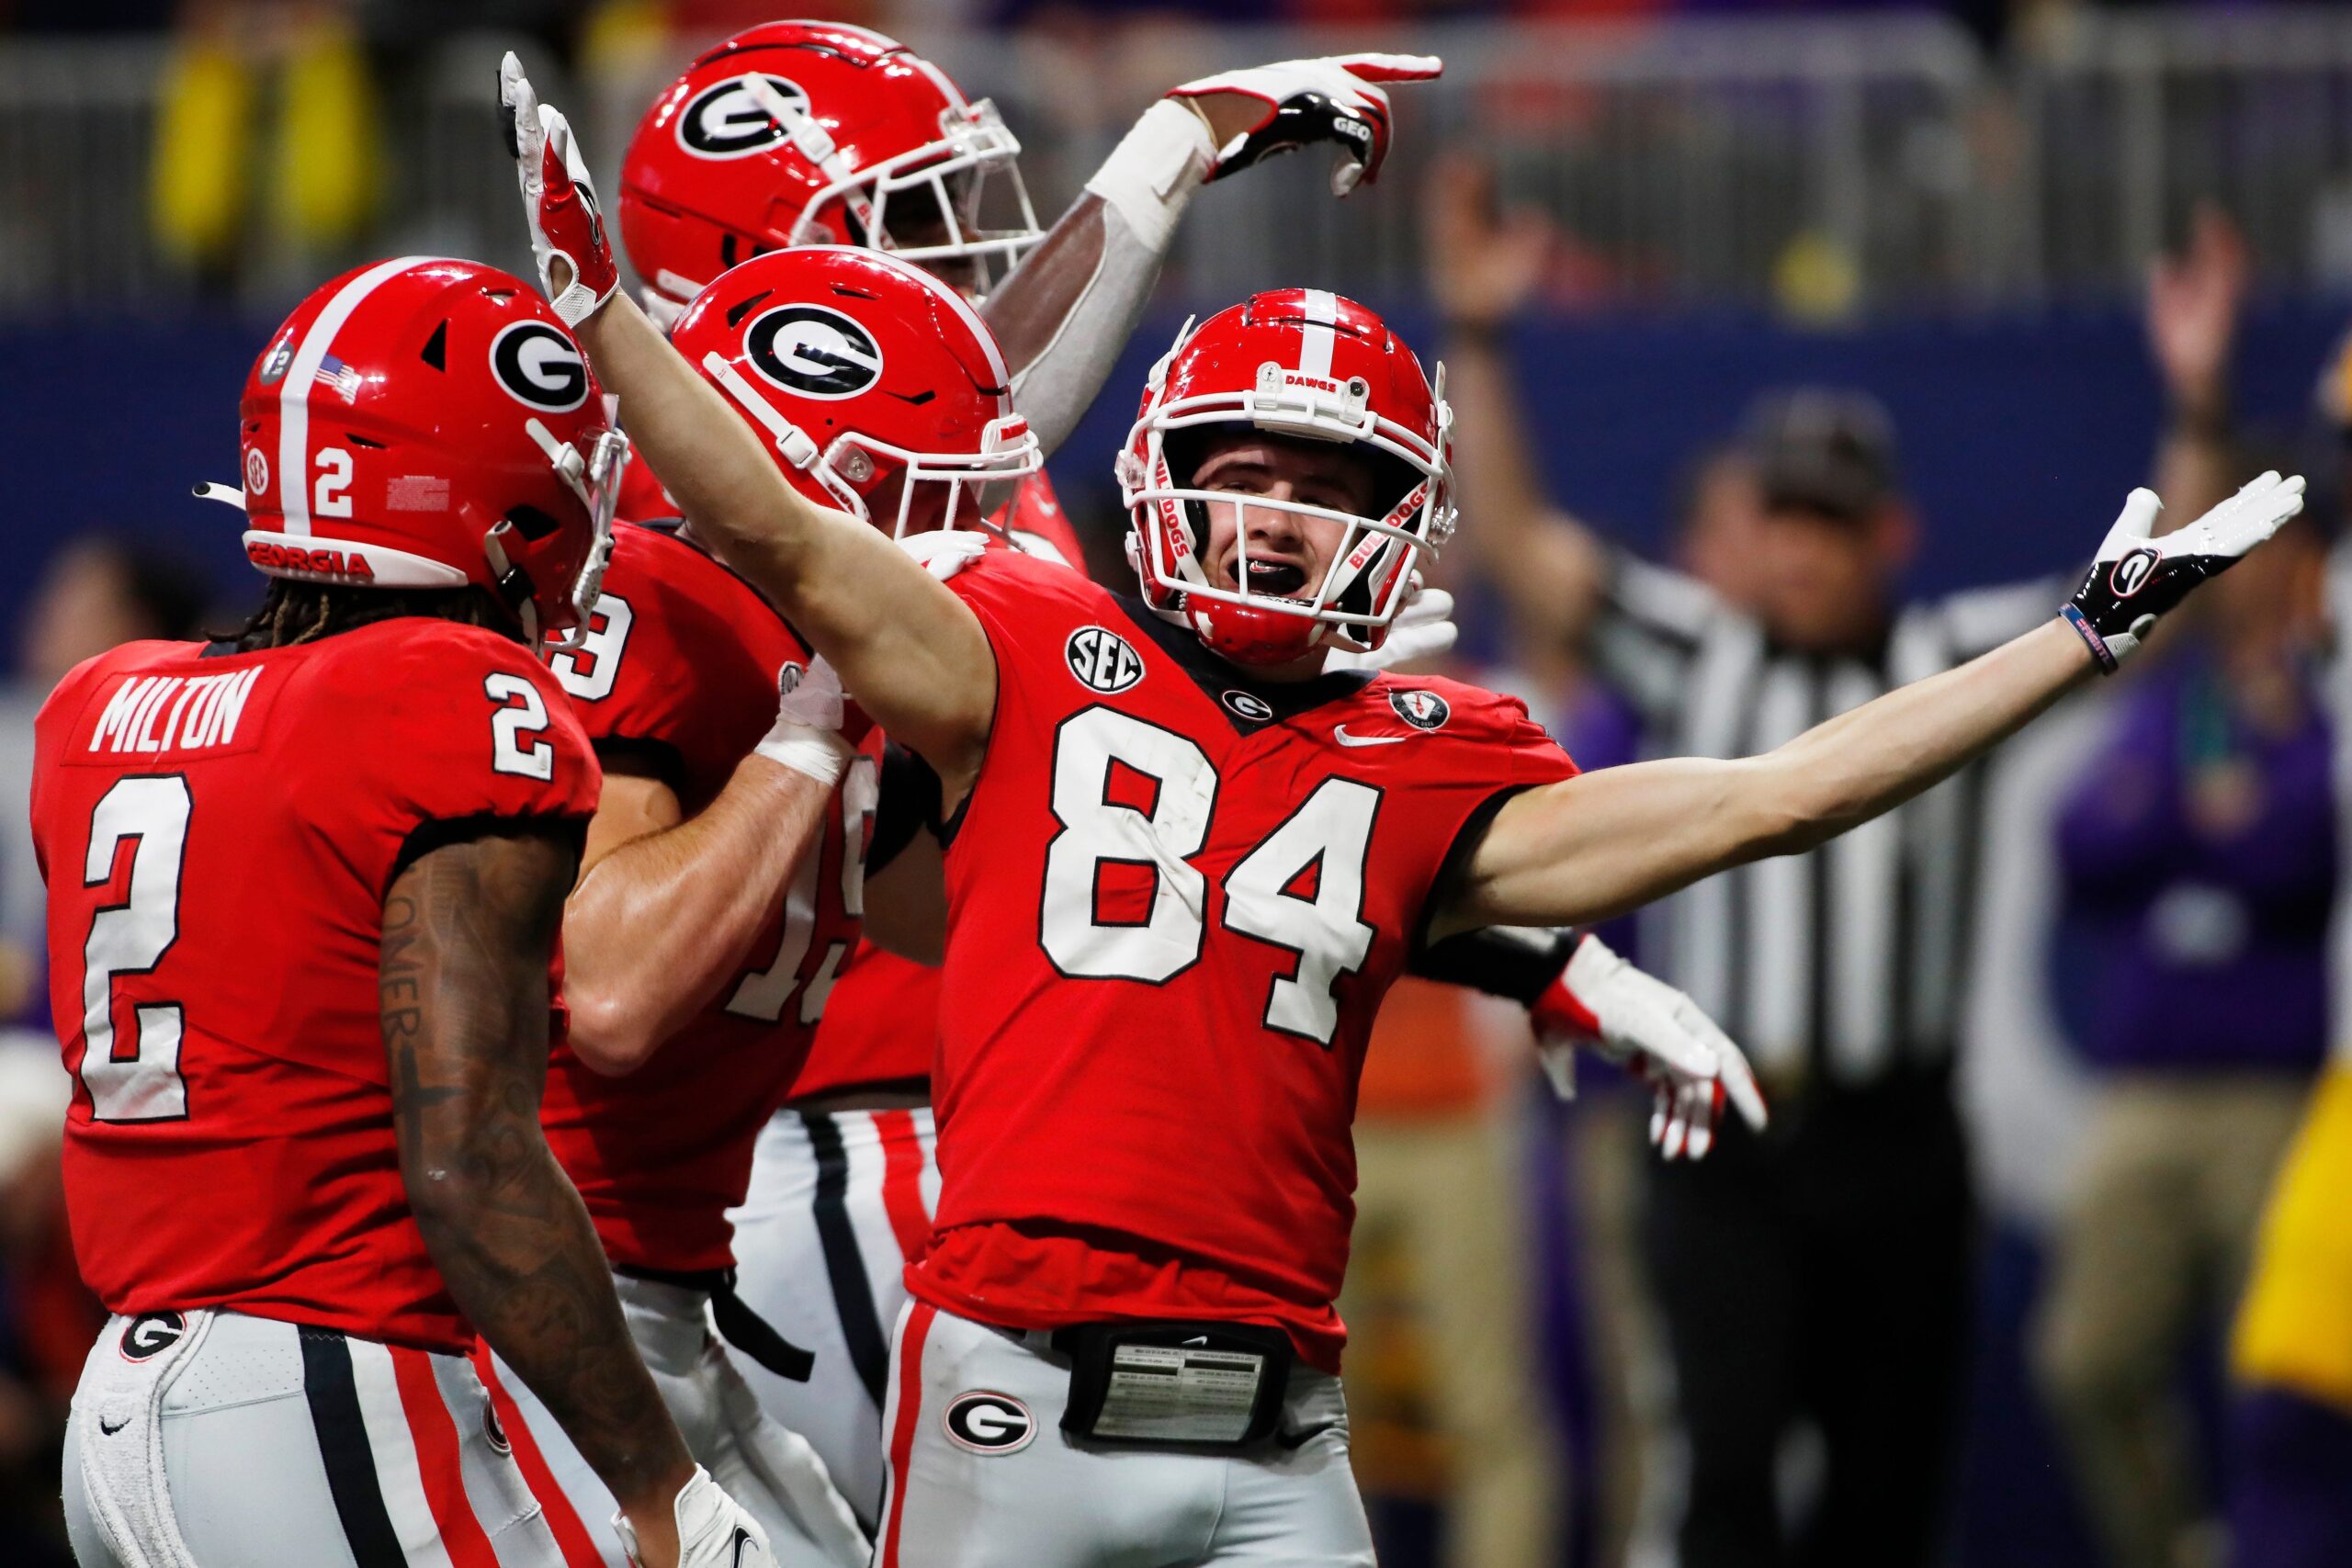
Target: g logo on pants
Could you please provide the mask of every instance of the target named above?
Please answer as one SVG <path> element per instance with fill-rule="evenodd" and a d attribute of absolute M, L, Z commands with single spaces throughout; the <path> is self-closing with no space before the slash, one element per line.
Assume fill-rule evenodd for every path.
<path fill-rule="evenodd" d="M 1027 1447 L 1035 1436 L 1035 1421 L 1023 1403 L 1010 1395 L 990 1391 L 971 1391 L 956 1396 L 946 1406 L 943 1416 L 943 1427 L 951 1441 L 968 1451 L 989 1456 L 1007 1456 Z"/>
<path fill-rule="evenodd" d="M 123 1359 L 135 1363 L 146 1360 L 175 1343 L 186 1332 L 186 1319 L 177 1312 L 165 1311 L 142 1314 L 132 1321 L 126 1329 L 119 1343 L 119 1351 Z"/>

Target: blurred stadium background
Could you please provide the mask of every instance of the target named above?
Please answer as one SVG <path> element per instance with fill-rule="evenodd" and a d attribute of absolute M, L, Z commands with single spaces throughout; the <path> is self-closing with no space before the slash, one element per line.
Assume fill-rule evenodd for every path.
<path fill-rule="evenodd" d="M 1863 389 L 1890 414 L 1922 539 L 1902 587 L 1921 595 L 2057 572 L 2080 558 L 2183 411 L 2150 350 L 2150 266 L 2197 232 L 2241 235 L 2248 273 L 2215 284 L 2242 308 L 2223 402 L 2237 424 L 2332 486 L 2338 461 L 2316 391 L 2352 308 L 2352 6 L 2137 4 L 2072 0 L 1202 0 L 1193 3 L 879 0 L 803 9 L 899 34 L 1003 110 L 1041 216 L 1058 211 L 1137 112 L 1170 85 L 1218 68 L 1373 46 L 1442 54 L 1444 80 L 1398 93 L 1398 148 L 1379 186 L 1333 207 L 1318 160 L 1292 159 L 1208 191 L 1190 212 L 1154 310 L 1098 407 L 1052 466 L 1065 502 L 1114 568 L 1119 525 L 1108 462 L 1142 372 L 1187 314 L 1262 287 L 1307 282 L 1363 297 L 1430 353 L 1445 339 L 1429 278 L 1464 263 L 1425 187 L 1490 170 L 1503 200 L 1555 225 L 1532 296 L 1506 333 L 1543 477 L 1562 506 L 1645 554 L 1667 556 L 1692 457 L 1728 439 L 1757 392 L 1796 383 Z M 363 256 L 433 251 L 529 269 L 494 122 L 493 62 L 514 46 L 610 168 L 643 106 L 696 47 L 777 12 L 745 0 L 0 1 L 0 625 L 16 660 L 0 715 L 0 1009 L 19 1029 L 0 1057 L 0 1562 L 57 1562 L 55 1444 L 95 1308 L 77 1292 L 56 1206 L 53 1125 L 62 1100 L 40 970 L 40 891 L 21 829 L 30 713 L 64 667 L 121 637 L 228 623 L 257 592 L 221 511 L 188 499 L 191 481 L 231 477 L 236 388 L 266 330 L 310 286 Z M 1351 1302 L 1360 1461 L 1391 1563 L 1666 1565 L 1690 1465 L 1641 1258 L 1646 1199 L 1634 1101 L 1602 1085 L 1566 1110 L 1544 1097 L 1509 1021 L 1418 995 L 1399 1001 L 1366 1094 L 1365 1215 Z M 2104 1082 L 2085 1057 L 2115 998 L 2051 868 L 2054 815 L 2085 768 L 2090 713 L 2014 751 L 1996 776 L 1981 950 L 1958 1053 L 1973 1168 L 1974 1271 L 1944 1560 L 1980 1568 L 2075 1568 L 2125 1559 L 2102 1550 L 2053 1413 L 2065 1394 L 2034 1348 Z M 2178 1337 L 2151 1352 L 2190 1434 L 2174 1568 L 2225 1562 L 2232 1486 L 2224 1344 L 2252 1214 L 2211 1249 Z M 1559 650 L 1526 647 L 1472 558 L 1453 569 L 1473 657 L 1538 668 Z M 1781 1446 L 1778 1489 L 1794 1510 L 1818 1483 L 1819 1450 L 1800 1423 Z M 2316 1055 L 2279 1062 L 2217 1039 L 2215 1073 L 2257 1066 L 2299 1096 Z M 2276 618 L 2315 627 L 2316 606 L 2297 599 Z M 1853 1381 L 1917 1373 L 1855 1364 Z"/>

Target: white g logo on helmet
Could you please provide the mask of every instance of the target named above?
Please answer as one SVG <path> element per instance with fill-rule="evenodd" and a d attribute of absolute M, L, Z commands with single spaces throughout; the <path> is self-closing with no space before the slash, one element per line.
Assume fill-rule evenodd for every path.
<path fill-rule="evenodd" d="M 751 155 L 786 141 L 787 133 L 738 78 L 714 85 L 696 96 L 678 116 L 677 135 L 681 147 L 696 157 L 729 159 Z M 806 113 L 809 103 L 805 90 L 788 79 L 768 73 L 763 80 L 787 104 Z"/>
<path fill-rule="evenodd" d="M 527 320 L 512 323 L 500 331 L 492 343 L 490 358 L 492 373 L 502 388 L 528 407 L 550 412 L 564 412 L 579 407 L 586 400 L 590 381 L 584 358 L 571 338 L 544 321 Z"/>
<path fill-rule="evenodd" d="M 773 309 L 755 319 L 745 333 L 745 350 L 754 369 L 771 383 L 805 397 L 828 400 L 854 397 L 877 383 L 885 364 L 877 343 L 863 326 L 841 311 L 816 305 L 794 304 Z"/>

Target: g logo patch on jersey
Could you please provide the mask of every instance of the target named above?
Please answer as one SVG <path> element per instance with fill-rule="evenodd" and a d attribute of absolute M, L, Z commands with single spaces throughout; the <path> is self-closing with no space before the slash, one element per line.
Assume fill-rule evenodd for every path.
<path fill-rule="evenodd" d="M 786 141 L 788 134 L 739 78 L 712 85 L 695 97 L 678 118 L 677 135 L 681 146 L 693 155 L 713 159 L 732 159 L 750 155 Z M 808 96 L 794 81 L 768 73 L 763 80 L 790 107 L 804 114 L 808 111 Z"/>
<path fill-rule="evenodd" d="M 494 377 L 503 389 L 528 407 L 552 412 L 570 412 L 585 402 L 590 382 L 586 364 L 576 344 L 567 335 L 543 321 L 523 321 L 505 326 L 492 341 L 490 357 Z"/>
<path fill-rule="evenodd" d="M 187 1325 L 182 1314 L 167 1311 L 143 1314 L 133 1320 L 125 1330 L 119 1345 L 120 1353 L 125 1360 L 136 1363 L 148 1359 L 177 1342 L 186 1332 Z"/>
<path fill-rule="evenodd" d="M 1273 710 L 1271 705 L 1256 694 L 1243 690 L 1232 689 L 1222 693 L 1221 701 L 1227 709 L 1240 718 L 1254 723 L 1263 723 L 1273 717 Z"/>
<path fill-rule="evenodd" d="M 770 382 L 808 398 L 843 399 L 865 391 L 878 380 L 885 364 L 875 338 L 850 316 L 820 305 L 797 304 L 780 307 L 755 318 L 745 333 L 746 351 L 755 370 Z"/>
<path fill-rule="evenodd" d="M 1119 635 L 1099 626 L 1086 626 L 1071 633 L 1065 644 L 1066 660 L 1072 673 L 1087 688 L 1104 694 L 1116 694 L 1136 685 L 1144 674 L 1144 663 L 1132 646 Z"/>
<path fill-rule="evenodd" d="M 2144 587 L 2153 576 L 2161 558 L 2154 550 L 2143 547 L 2131 551 L 2117 560 L 2110 570 L 2109 586 L 2118 598 L 2129 598 Z"/>
<path fill-rule="evenodd" d="M 1391 691 L 1387 695 L 1391 707 L 1401 720 L 1419 730 L 1433 731 L 1442 728 L 1450 716 L 1450 705 L 1442 695 L 1425 689 L 1408 688 Z"/>
<path fill-rule="evenodd" d="M 1024 1404 L 1013 1396 L 990 1391 L 971 1391 L 958 1395 L 949 1402 L 943 1414 L 943 1427 L 951 1441 L 968 1451 L 988 1456 L 1007 1456 L 1028 1446 L 1035 1436 L 1036 1423 Z"/>

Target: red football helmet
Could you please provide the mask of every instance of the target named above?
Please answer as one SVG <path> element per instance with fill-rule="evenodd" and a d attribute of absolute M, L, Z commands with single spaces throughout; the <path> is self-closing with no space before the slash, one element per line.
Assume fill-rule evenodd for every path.
<path fill-rule="evenodd" d="M 1408 594 L 1415 564 L 1425 552 L 1433 558 L 1453 530 L 1450 411 L 1442 398 L 1442 367 L 1434 390 L 1414 355 L 1373 310 L 1327 291 L 1292 288 L 1261 293 L 1185 331 L 1154 369 L 1116 471 L 1133 526 L 1128 547 L 1146 600 L 1166 618 L 1191 626 L 1212 649 L 1244 664 L 1288 663 L 1317 646 L 1377 649 Z M 1253 429 L 1280 438 L 1349 445 L 1372 466 L 1377 501 L 1368 515 L 1284 499 L 1250 497 L 1247 506 L 1344 525 L 1320 582 L 1283 593 L 1252 587 L 1246 530 L 1239 528 L 1242 497 L 1193 487 L 1207 438 L 1219 427 Z M 1238 541 L 1234 588 L 1216 585 L 1202 564 L 1216 505 L 1235 508 Z"/>
<path fill-rule="evenodd" d="M 676 322 L 671 341 L 771 442 L 779 468 L 801 493 L 903 535 L 942 526 L 977 526 L 978 486 L 1033 474 L 1043 465 L 1039 443 L 1010 404 L 1010 374 L 989 328 L 962 296 L 934 276 L 885 254 L 847 246 L 808 246 L 763 255 L 731 269 L 698 296 Z M 875 499 L 893 513 L 888 524 L 876 516 Z"/>
<path fill-rule="evenodd" d="M 356 269 L 317 289 L 291 314 L 250 370 L 241 401 L 243 492 L 212 485 L 204 493 L 242 503 L 250 525 L 243 538 L 249 560 L 272 576 L 380 588 L 489 587 L 514 610 L 529 642 L 585 626 L 610 547 L 610 518 L 627 454 L 575 341 L 532 286 L 496 268 L 463 260 L 406 256 Z"/>
<path fill-rule="evenodd" d="M 989 102 L 969 103 L 944 72 L 882 34 L 842 24 L 788 20 L 749 28 L 702 54 L 647 112 L 624 156 L 619 199 L 619 227 L 630 260 L 654 293 L 650 305 L 681 306 L 727 268 L 765 251 L 815 243 L 886 249 L 916 263 L 969 262 L 983 290 L 992 266 L 1006 271 L 1042 234 L 1016 165 L 1019 145 Z M 979 228 L 984 186 L 997 174 L 1009 179 L 1020 223 L 1004 231 Z"/>

